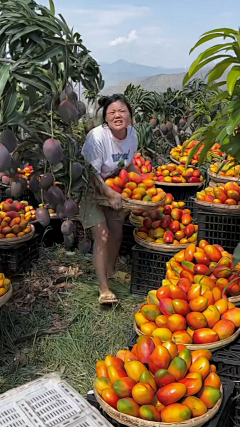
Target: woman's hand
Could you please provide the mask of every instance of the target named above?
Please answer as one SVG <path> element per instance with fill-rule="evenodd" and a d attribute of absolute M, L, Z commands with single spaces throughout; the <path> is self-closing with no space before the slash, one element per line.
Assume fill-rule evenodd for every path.
<path fill-rule="evenodd" d="M 107 197 L 109 202 L 111 206 L 114 210 L 118 210 L 122 209 L 122 198 L 121 194 L 118 193 L 114 191 L 112 191 L 110 195 Z"/>

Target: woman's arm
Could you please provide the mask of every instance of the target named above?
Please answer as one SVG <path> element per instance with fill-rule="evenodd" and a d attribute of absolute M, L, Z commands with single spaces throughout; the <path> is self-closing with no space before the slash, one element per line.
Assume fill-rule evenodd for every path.
<path fill-rule="evenodd" d="M 104 181 L 100 175 L 97 175 L 97 178 L 94 178 L 94 183 L 95 187 L 99 189 L 100 194 L 104 195 L 108 200 L 113 209 L 118 210 L 120 210 L 122 207 L 122 196 L 107 185 L 106 185 Z"/>

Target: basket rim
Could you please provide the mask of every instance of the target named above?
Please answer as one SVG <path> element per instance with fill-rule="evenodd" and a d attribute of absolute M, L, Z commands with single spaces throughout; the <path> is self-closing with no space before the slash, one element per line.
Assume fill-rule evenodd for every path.
<path fill-rule="evenodd" d="M 11 297 L 13 292 L 13 288 L 11 283 L 10 282 L 10 287 L 8 291 L 2 296 L 0 298 L 0 307 L 1 307 L 6 304 Z"/>
<path fill-rule="evenodd" d="M 205 209 L 217 212 L 233 212 L 237 214 L 239 213 L 240 215 L 240 205 L 234 205 L 216 204 L 208 202 L 200 201 L 195 198 L 194 199 L 194 203 L 199 206 L 204 207 Z"/>
<path fill-rule="evenodd" d="M 148 421 L 137 417 L 135 417 L 121 413 L 106 403 L 99 394 L 96 389 L 95 386 L 93 387 L 95 396 L 97 401 L 101 407 L 109 416 L 117 421 L 130 427 L 136 426 L 137 427 L 167 427 L 165 426 L 172 427 L 199 427 L 204 425 L 208 421 L 213 418 L 213 417 L 218 411 L 222 403 L 223 397 L 223 388 L 222 383 L 220 388 L 221 396 L 218 401 L 213 408 L 209 409 L 206 414 L 198 417 L 189 419 L 189 420 L 178 423 L 169 423 Z"/>
<path fill-rule="evenodd" d="M 179 183 L 165 182 L 155 181 L 155 186 L 163 186 L 180 187 L 200 187 L 204 185 L 205 181 L 203 181 L 199 183 Z"/>
<path fill-rule="evenodd" d="M 233 182 L 239 182 L 240 184 L 240 175 L 239 178 L 235 177 L 229 177 L 221 175 L 219 175 L 210 171 L 210 169 L 209 168 L 207 172 L 209 177 L 214 180 L 215 179 L 217 179 L 216 183 L 218 182 L 222 183 Z"/>
<path fill-rule="evenodd" d="M 133 211 L 131 210 L 136 210 L 140 209 L 144 211 L 153 210 L 159 208 L 160 206 L 164 206 L 166 197 L 165 197 L 160 201 L 155 203 L 153 202 L 145 202 L 140 200 L 136 200 L 123 198 L 122 201 L 122 205 L 124 210 Z M 111 207 L 109 202 L 106 198 L 102 197 L 96 197 L 96 200 L 99 205 L 107 206 Z"/>
<path fill-rule="evenodd" d="M 148 242 L 143 239 L 142 239 L 136 235 L 136 229 L 134 229 L 133 234 L 134 239 L 136 243 L 145 248 L 153 250 L 157 252 L 170 252 L 175 253 L 181 250 L 183 250 L 187 248 L 190 244 L 191 243 L 185 244 L 187 245 L 181 244 L 177 245 L 169 244 L 157 244 L 152 242 Z"/>
<path fill-rule="evenodd" d="M 11 246 L 28 241 L 29 240 L 32 238 L 35 232 L 35 228 L 33 224 L 31 223 L 28 224 L 31 226 L 31 232 L 23 236 L 14 238 L 6 239 L 0 239 L 0 246 L 2 247 L 7 246 Z"/>

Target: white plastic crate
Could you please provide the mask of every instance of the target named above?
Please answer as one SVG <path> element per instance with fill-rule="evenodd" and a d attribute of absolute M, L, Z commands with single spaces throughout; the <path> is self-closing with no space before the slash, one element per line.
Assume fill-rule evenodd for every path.
<path fill-rule="evenodd" d="M 93 407 L 57 374 L 53 373 L 45 376 L 40 379 L 27 384 L 0 395 L 0 427 L 113 427 L 100 413 L 97 409 Z"/>

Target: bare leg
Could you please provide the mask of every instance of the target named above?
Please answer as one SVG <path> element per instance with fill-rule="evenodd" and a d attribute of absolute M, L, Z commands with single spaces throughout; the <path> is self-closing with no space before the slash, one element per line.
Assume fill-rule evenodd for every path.
<path fill-rule="evenodd" d="M 96 269 L 99 282 L 100 290 L 100 302 L 104 300 L 106 303 L 108 299 L 110 303 L 111 302 L 116 299 L 115 295 L 111 292 L 109 288 L 107 270 L 108 272 L 108 231 L 106 223 L 100 223 L 95 226 L 92 229 L 94 237 L 94 265 Z"/>
<path fill-rule="evenodd" d="M 111 214 L 111 211 L 106 211 L 108 212 L 104 212 L 106 217 L 107 225 L 109 232 L 107 247 L 108 249 L 108 256 L 107 273 L 108 277 L 112 277 L 114 275 L 115 271 L 115 267 L 117 256 L 118 256 L 122 240 L 123 227 L 123 223 L 120 221 L 115 221 Z"/>

